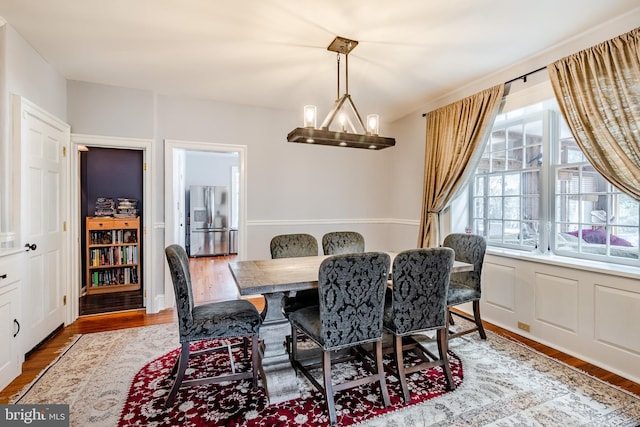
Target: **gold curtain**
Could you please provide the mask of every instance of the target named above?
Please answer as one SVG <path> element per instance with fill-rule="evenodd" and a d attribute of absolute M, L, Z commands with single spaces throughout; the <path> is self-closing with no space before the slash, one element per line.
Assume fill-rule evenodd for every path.
<path fill-rule="evenodd" d="M 426 132 L 425 169 L 421 218 L 418 242 L 418 247 L 434 247 L 440 244 L 439 215 L 449 203 L 460 187 L 464 184 L 469 173 L 475 167 L 482 152 L 482 143 L 496 116 L 504 94 L 504 84 L 500 84 L 454 103 L 430 112 L 426 116 Z"/>
<path fill-rule="evenodd" d="M 557 61 L 547 67 L 558 103 L 576 141 L 592 165 L 610 182 L 623 192 L 640 201 L 640 27 L 630 32 Z"/>

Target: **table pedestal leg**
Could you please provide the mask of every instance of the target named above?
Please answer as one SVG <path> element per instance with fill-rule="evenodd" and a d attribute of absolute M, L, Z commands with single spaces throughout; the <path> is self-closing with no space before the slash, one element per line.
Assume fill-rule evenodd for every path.
<path fill-rule="evenodd" d="M 282 313 L 282 301 L 284 294 L 281 292 L 264 295 L 266 304 L 263 322 L 260 328 L 260 337 L 263 342 L 261 353 L 261 374 L 266 389 L 270 404 L 275 404 L 300 397 L 295 371 L 290 362 L 285 343 L 286 337 L 291 331 L 291 326 Z"/>

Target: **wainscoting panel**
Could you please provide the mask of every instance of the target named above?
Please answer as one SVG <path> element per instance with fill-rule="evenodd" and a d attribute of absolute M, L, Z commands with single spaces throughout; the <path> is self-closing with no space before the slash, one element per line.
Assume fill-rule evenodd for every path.
<path fill-rule="evenodd" d="M 594 339 L 599 342 L 613 346 L 619 349 L 628 351 L 640 356 L 640 344 L 639 321 L 638 317 L 640 313 L 640 293 L 608 287 L 600 284 L 595 284 L 595 318 Z"/>
<path fill-rule="evenodd" d="M 506 329 L 560 350 L 636 382 L 640 382 L 640 328 L 638 318 L 640 311 L 640 269 L 593 262 L 581 262 L 547 254 L 525 254 L 521 252 L 491 249 L 487 251 L 483 271 L 483 294 L 481 305 L 483 319 Z M 511 303 L 515 294 L 515 309 L 507 310 Z"/>
<path fill-rule="evenodd" d="M 483 273 L 482 290 L 485 303 L 507 310 L 513 314 L 516 309 L 516 269 L 512 266 L 491 263 L 486 261 L 483 265 Z"/>
<path fill-rule="evenodd" d="M 535 285 L 535 320 L 557 327 L 569 332 L 577 333 L 578 323 L 578 281 L 573 279 L 540 273 L 536 273 L 534 281 Z"/>

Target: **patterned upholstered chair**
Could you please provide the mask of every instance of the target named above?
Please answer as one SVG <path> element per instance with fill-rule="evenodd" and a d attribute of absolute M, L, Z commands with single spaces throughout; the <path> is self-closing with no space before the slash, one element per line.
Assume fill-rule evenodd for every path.
<path fill-rule="evenodd" d="M 336 424 L 337 416 L 334 401 L 334 392 L 352 388 L 359 385 L 378 382 L 380 386 L 384 405 L 388 407 L 390 403 L 382 361 L 382 342 L 384 298 L 391 258 L 385 253 L 371 252 L 360 254 L 347 254 L 331 256 L 323 261 L 319 269 L 318 287 L 320 298 L 319 306 L 303 308 L 290 314 L 289 318 L 292 328 L 292 350 L 291 359 L 296 370 L 303 373 L 317 389 L 324 393 L 328 409 L 331 424 Z M 373 343 L 375 349 L 376 369 L 370 375 L 333 385 L 330 366 L 359 356 L 359 352 L 353 352 L 343 357 L 331 357 L 336 351 L 359 346 L 366 343 Z M 322 349 L 322 362 L 305 364 L 299 359 L 297 331 L 306 335 Z M 319 366 L 323 369 L 324 385 L 320 384 L 308 371 Z"/>
<path fill-rule="evenodd" d="M 484 237 L 479 235 L 458 233 L 454 233 L 446 236 L 442 246 L 452 248 L 455 252 L 455 260 L 464 262 L 474 264 L 474 270 L 470 272 L 465 272 L 453 273 L 451 277 L 448 296 L 448 306 L 451 307 L 472 301 L 474 318 L 472 318 L 462 313 L 450 310 L 450 313 L 475 323 L 475 327 L 449 334 L 449 339 L 477 331 L 482 339 L 486 339 L 486 334 L 482 322 L 480 312 L 481 284 L 481 275 L 483 262 L 486 250 L 486 241 Z M 453 319 L 450 314 L 450 323 L 453 323 Z"/>
<path fill-rule="evenodd" d="M 432 248 L 430 249 L 414 249 L 401 252 L 394 258 L 392 275 L 393 279 L 393 287 L 391 300 L 385 303 L 384 326 L 393 336 L 396 370 L 406 403 L 410 402 L 410 395 L 405 375 L 436 366 L 441 366 L 445 375 L 448 389 L 452 391 L 455 387 L 447 355 L 448 345 L 448 317 L 447 298 L 450 276 L 454 258 L 454 251 L 449 248 Z M 437 357 L 410 337 L 413 334 L 435 330 L 439 356 Z M 412 350 L 424 362 L 405 367 L 403 354 Z"/>
<path fill-rule="evenodd" d="M 318 256 L 318 242 L 314 236 L 307 234 L 284 234 L 273 237 L 270 243 L 271 259 L 313 256 Z M 287 314 L 298 309 L 305 307 L 318 305 L 318 294 L 317 289 L 309 289 L 296 292 L 295 296 L 285 296 L 283 300 L 283 311 Z"/>
<path fill-rule="evenodd" d="M 257 385 L 258 365 L 258 336 L 261 318 L 256 308 L 249 302 L 245 300 L 233 300 L 209 303 L 196 306 L 194 304 L 188 258 L 184 248 L 176 244 L 168 246 L 164 251 L 171 273 L 174 288 L 179 325 L 179 338 L 181 345 L 181 351 L 171 373 L 171 377 L 175 377 L 171 390 L 165 401 L 165 406 L 169 407 L 173 402 L 178 391 L 181 386 L 198 385 L 243 379 L 252 377 L 254 389 Z M 242 341 L 231 346 L 243 345 L 245 358 L 247 354 L 248 339 L 251 338 L 251 370 L 244 372 L 235 372 L 233 361 L 231 361 L 232 373 L 202 379 L 184 380 L 185 372 L 188 366 L 190 356 L 220 350 L 228 350 L 229 346 L 222 346 L 198 352 L 190 352 L 190 343 L 197 341 L 235 337 L 242 337 Z"/>
<path fill-rule="evenodd" d="M 364 238 L 360 233 L 351 231 L 339 231 L 335 232 L 330 232 L 325 234 L 322 239 L 323 251 L 325 255 L 331 255 L 353 253 L 361 253 L 365 251 L 365 243 Z"/>
<path fill-rule="evenodd" d="M 318 256 L 318 244 L 316 239 L 314 236 L 307 234 L 285 234 L 275 236 L 271 239 L 270 246 L 271 257 L 274 259 L 279 258 L 286 258 L 297 257 L 314 256 Z"/>

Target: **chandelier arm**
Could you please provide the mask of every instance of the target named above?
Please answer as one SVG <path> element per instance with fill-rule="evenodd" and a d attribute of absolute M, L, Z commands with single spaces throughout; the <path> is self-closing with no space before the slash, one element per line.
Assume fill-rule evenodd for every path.
<path fill-rule="evenodd" d="M 365 131 L 365 133 L 367 128 L 366 128 L 365 124 L 360 115 L 356 107 L 349 94 L 347 93 L 346 92 L 345 96 L 348 100 L 352 108 L 355 115 L 359 122 L 362 127 L 363 131 Z"/>
<path fill-rule="evenodd" d="M 340 109 L 349 95 L 345 94 L 337 100 L 335 102 L 333 107 L 328 114 L 321 125 L 321 129 L 327 130 L 333 121 L 337 113 Z"/>

